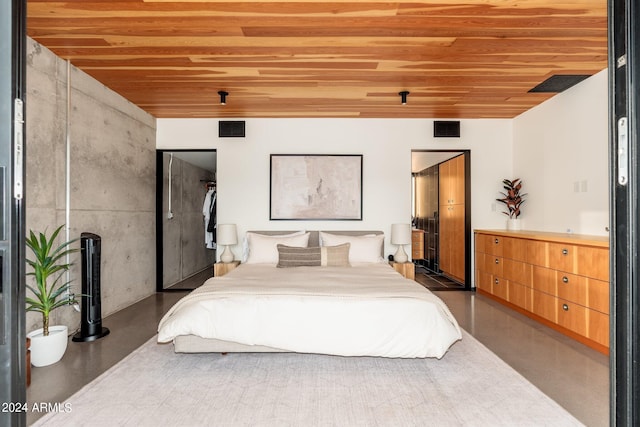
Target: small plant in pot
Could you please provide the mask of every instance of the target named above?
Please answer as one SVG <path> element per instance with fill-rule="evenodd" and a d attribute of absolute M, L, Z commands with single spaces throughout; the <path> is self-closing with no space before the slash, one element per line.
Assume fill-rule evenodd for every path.
<path fill-rule="evenodd" d="M 31 363 L 35 366 L 45 366 L 55 363 L 61 359 L 66 349 L 68 341 L 68 327 L 63 325 L 49 326 L 49 318 L 52 311 L 63 306 L 77 303 L 76 299 L 69 294 L 70 282 L 62 282 L 64 274 L 73 265 L 62 261 L 67 255 L 78 250 L 69 247 L 75 240 L 64 242 L 54 247 L 55 242 L 60 232 L 64 226 L 60 226 L 49 236 L 43 233 L 35 234 L 32 230 L 26 240 L 26 244 L 33 254 L 34 259 L 26 259 L 27 263 L 34 269 L 26 275 L 35 277 L 35 286 L 27 285 L 28 289 L 33 293 L 33 297 L 26 296 L 26 310 L 38 312 L 42 314 L 43 328 L 31 332 L 27 335 L 31 340 Z"/>
<path fill-rule="evenodd" d="M 502 182 L 504 190 L 499 193 L 504 197 L 495 199 L 499 202 L 504 203 L 508 211 L 502 212 L 509 217 L 507 223 L 507 228 L 511 230 L 520 230 L 519 218 L 521 211 L 520 207 L 525 202 L 524 197 L 528 194 L 520 194 L 522 187 L 521 179 L 518 178 L 513 180 L 504 179 Z"/>

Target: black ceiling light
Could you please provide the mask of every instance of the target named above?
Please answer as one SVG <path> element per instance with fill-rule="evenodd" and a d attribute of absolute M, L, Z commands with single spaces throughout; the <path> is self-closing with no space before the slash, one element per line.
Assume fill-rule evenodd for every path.
<path fill-rule="evenodd" d="M 228 92 L 224 91 L 218 91 L 218 93 L 220 96 L 220 104 L 222 105 L 226 105 L 226 97 L 229 95 Z"/>
<path fill-rule="evenodd" d="M 401 97 L 401 103 L 402 105 L 406 105 L 407 103 L 407 96 L 408 96 L 410 92 L 408 91 L 403 91 L 399 92 L 399 94 Z"/>

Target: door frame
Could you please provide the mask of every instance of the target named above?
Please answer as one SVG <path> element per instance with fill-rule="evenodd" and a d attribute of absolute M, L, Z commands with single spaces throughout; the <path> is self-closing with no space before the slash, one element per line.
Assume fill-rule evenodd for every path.
<path fill-rule="evenodd" d="M 25 285 L 25 200 L 24 195 L 25 171 L 26 52 L 26 0 L 0 2 L 0 57 L 0 153 L 0 261 L 0 331 L 0 384 L 0 403 L 13 405 L 0 410 L 0 425 L 26 426 L 26 376 Z"/>
<path fill-rule="evenodd" d="M 164 153 L 183 152 L 217 152 L 217 149 L 165 149 L 156 149 L 156 292 L 184 292 L 190 290 L 185 288 L 176 289 L 164 288 L 163 281 L 164 268 L 163 267 L 163 247 L 164 241 L 163 226 L 164 204 L 163 196 L 164 192 L 163 157 Z"/>
<path fill-rule="evenodd" d="M 472 241 L 471 218 L 471 149 L 412 149 L 410 154 L 417 153 L 423 153 L 427 152 L 440 153 L 460 153 L 460 155 L 464 156 L 465 176 L 465 262 L 465 277 L 464 290 L 473 290 L 472 283 L 471 255 Z"/>
<path fill-rule="evenodd" d="M 610 424 L 617 426 L 631 426 L 640 424 L 640 287 L 637 255 L 640 243 L 638 193 L 640 189 L 638 134 L 640 119 L 640 97 L 636 88 L 640 81 L 640 31 L 632 24 L 640 21 L 640 8 L 635 0 L 609 0 L 608 5 L 608 37 L 609 41 L 608 70 L 609 76 L 610 172 L 610 252 Z"/>

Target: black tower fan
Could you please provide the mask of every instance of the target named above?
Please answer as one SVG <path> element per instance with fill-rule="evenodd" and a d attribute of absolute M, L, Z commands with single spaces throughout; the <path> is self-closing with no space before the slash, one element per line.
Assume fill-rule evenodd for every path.
<path fill-rule="evenodd" d="M 93 341 L 109 334 L 109 329 L 102 327 L 101 309 L 100 288 L 101 237 L 93 233 L 83 232 L 81 236 L 82 297 L 81 314 L 81 324 L 80 331 L 73 336 L 72 341 L 79 342 Z"/>

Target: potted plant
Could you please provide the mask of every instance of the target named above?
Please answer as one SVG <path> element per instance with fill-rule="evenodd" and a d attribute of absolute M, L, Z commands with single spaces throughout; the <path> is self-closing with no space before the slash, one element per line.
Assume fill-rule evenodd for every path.
<path fill-rule="evenodd" d="M 35 297 L 25 297 L 27 311 L 34 311 L 42 314 L 43 327 L 27 334 L 31 341 L 31 363 L 35 366 L 45 366 L 55 363 L 61 359 L 66 349 L 68 341 L 68 327 L 63 325 L 49 326 L 49 317 L 52 311 L 63 306 L 77 303 L 76 299 L 69 294 L 70 282 L 61 283 L 64 274 L 73 264 L 61 262 L 66 255 L 78 251 L 69 247 L 75 240 L 64 242 L 54 248 L 54 243 L 64 226 L 60 226 L 48 237 L 43 233 L 35 234 L 32 230 L 26 240 L 26 244 L 33 254 L 34 259 L 27 259 L 27 263 L 34 269 L 26 275 L 34 276 L 35 286 L 26 285 Z"/>
<path fill-rule="evenodd" d="M 521 213 L 521 205 L 525 202 L 524 197 L 527 194 L 520 194 L 522 187 L 522 182 L 518 177 L 517 179 L 511 180 L 505 179 L 502 181 L 505 192 L 499 192 L 504 197 L 495 199 L 506 205 L 507 211 L 503 212 L 504 214 L 508 216 L 507 227 L 510 230 L 519 230 L 520 228 L 519 217 Z"/>

